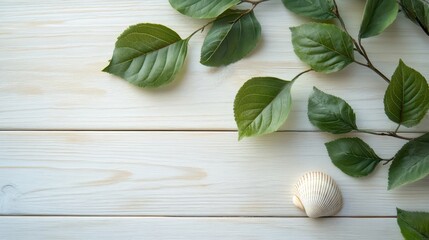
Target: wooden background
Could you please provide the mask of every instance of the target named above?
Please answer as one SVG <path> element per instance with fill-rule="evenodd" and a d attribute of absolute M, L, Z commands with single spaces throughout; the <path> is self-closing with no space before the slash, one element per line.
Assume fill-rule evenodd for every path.
<path fill-rule="evenodd" d="M 272 76 L 289 79 L 306 68 L 293 53 L 289 27 L 309 21 L 287 11 L 278 0 L 272 0 L 257 7 L 256 14 L 262 25 L 264 39 L 253 54 L 238 63 L 222 68 L 208 68 L 199 64 L 199 53 L 205 34 L 199 34 L 190 41 L 190 50 L 184 70 L 175 83 L 163 89 L 153 90 L 139 89 L 120 79 L 101 72 L 111 56 L 116 38 L 127 26 L 141 22 L 153 22 L 167 25 L 185 37 L 206 22 L 181 15 L 170 7 L 167 0 L 55 0 L 1 0 L 0 8 L 0 239 L 244 239 L 402 239 L 395 220 L 396 208 L 429 211 L 429 179 L 392 191 L 387 191 L 387 167 L 380 167 L 368 178 L 354 179 L 344 174 L 331 163 L 323 144 L 336 136 L 318 132 L 306 119 L 307 100 L 313 86 L 346 99 L 356 111 L 358 125 L 365 129 L 390 130 L 396 128 L 384 114 L 382 99 L 387 85 L 376 74 L 353 64 L 341 72 L 328 75 L 310 73 L 301 78 L 293 87 L 294 106 L 290 117 L 279 133 L 238 142 L 232 107 L 234 96 L 243 82 L 254 76 Z M 429 38 L 417 27 L 400 14 L 397 21 L 380 36 L 363 41 L 373 62 L 390 77 L 400 58 L 428 78 Z M 291 204 L 291 187 L 300 175 L 309 170 L 319 170 L 330 174 L 338 183 L 344 195 L 345 206 L 336 217 L 314 220 L 307 218 Z M 339 5 L 351 32 L 358 32 L 364 1 L 339 0 Z M 370 143 L 382 157 L 392 157 L 404 141 L 382 137 L 358 135 Z M 400 129 L 405 134 L 416 137 L 419 132 L 429 131 L 429 117 L 425 116 L 422 125 L 413 129 Z"/>

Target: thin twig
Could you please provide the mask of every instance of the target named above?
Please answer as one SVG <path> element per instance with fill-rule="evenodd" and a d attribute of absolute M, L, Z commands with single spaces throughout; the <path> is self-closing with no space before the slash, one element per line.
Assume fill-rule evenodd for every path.
<path fill-rule="evenodd" d="M 367 64 L 360 62 L 356 60 L 354 60 L 355 63 L 360 65 L 363 66 L 367 67 Z"/>
<path fill-rule="evenodd" d="M 367 61 L 367 67 L 374 71 L 376 73 L 381 77 L 387 82 L 390 83 L 390 81 L 388 77 L 387 77 L 380 71 L 374 66 L 369 58 L 367 53 L 361 42 L 361 38 L 358 39 L 358 44 L 360 48 L 362 51 L 363 56 Z"/>
<path fill-rule="evenodd" d="M 334 8 L 334 13 L 339 21 L 341 26 L 346 33 L 348 34 L 352 41 L 355 47 L 354 50 L 364 57 L 368 64 L 364 64 L 357 61 L 353 61 L 356 63 L 362 66 L 364 66 L 372 70 L 376 73 L 387 82 L 390 83 L 390 80 L 380 71 L 374 66 L 369 58 L 367 53 L 361 42 L 361 38 L 358 38 L 358 42 L 352 37 L 348 31 L 344 22 L 343 19 L 340 14 L 335 0 L 333 0 L 334 4 L 335 10 Z"/>
<path fill-rule="evenodd" d="M 346 33 L 348 34 L 352 41 L 355 47 L 355 50 L 359 53 L 364 57 L 366 58 L 368 56 L 365 54 L 365 50 L 361 48 L 363 47 L 351 36 L 351 35 L 348 31 L 344 21 L 341 15 L 340 14 L 336 1 L 334 0 L 334 4 L 335 10 L 334 8 L 334 13 L 339 21 L 341 26 Z"/>
<path fill-rule="evenodd" d="M 389 136 L 395 137 L 400 139 L 407 140 L 413 140 L 413 138 L 410 138 L 398 135 L 396 132 L 389 132 L 389 134 L 388 132 Z"/>
<path fill-rule="evenodd" d="M 373 63 L 369 62 L 368 63 L 367 67 L 372 70 L 385 80 L 388 83 L 390 83 L 390 81 L 388 77 L 387 77 L 373 65 L 371 64 Z"/>
<path fill-rule="evenodd" d="M 355 131 L 359 132 L 373 135 L 382 136 L 387 136 L 394 137 L 400 139 L 407 140 L 411 140 L 414 138 L 410 138 L 403 136 L 401 136 L 394 132 L 375 132 L 364 130 L 359 129 Z"/>

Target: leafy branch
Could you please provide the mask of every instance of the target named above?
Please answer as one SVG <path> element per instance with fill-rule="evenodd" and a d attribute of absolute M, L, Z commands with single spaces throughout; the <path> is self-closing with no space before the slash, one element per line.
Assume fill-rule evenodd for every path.
<path fill-rule="evenodd" d="M 361 41 L 361 37 L 359 37 L 358 41 L 355 40 L 348 31 L 345 24 L 343 19 L 339 12 L 337 4 L 335 0 L 333 0 L 334 6 L 335 6 L 334 11 L 334 13 L 339 21 L 342 28 L 350 37 L 352 40 L 355 47 L 354 50 L 360 54 L 366 61 L 366 63 L 362 63 L 356 60 L 354 60 L 354 62 L 362 66 L 366 67 L 370 69 L 376 73 L 384 80 L 388 83 L 390 82 L 390 79 L 385 76 L 381 71 L 377 69 L 371 61 L 367 53 L 365 48 L 363 46 Z M 394 12 L 393 10 L 392 13 Z"/>
<path fill-rule="evenodd" d="M 326 144 L 329 155 L 333 163 L 345 173 L 352 176 L 365 176 L 372 172 L 379 162 L 390 163 L 388 188 L 392 189 L 421 179 L 429 175 L 429 132 L 417 138 L 409 138 L 398 134 L 399 126 L 412 127 L 420 123 L 428 111 L 429 107 L 429 87 L 425 78 L 416 70 L 408 66 L 401 60 L 391 78 L 387 77 L 377 69 L 371 61 L 362 43 L 362 39 L 379 35 L 395 20 L 398 12 L 398 3 L 393 0 L 367 0 L 359 33 L 358 40 L 352 37 L 348 31 L 338 8 L 337 3 L 333 0 L 303 2 L 284 0 L 285 6 L 294 12 L 317 20 L 338 19 L 342 29 L 330 24 L 318 23 L 310 23 L 291 28 L 292 34 L 292 42 L 296 54 L 304 62 L 312 67 L 316 72 L 327 73 L 340 71 L 348 65 L 353 62 L 371 69 L 389 84 L 384 97 L 385 113 L 390 120 L 399 125 L 394 131 L 380 132 L 375 132 L 358 128 L 356 124 L 356 116 L 350 105 L 342 99 L 325 93 L 315 87 L 308 103 L 308 116 L 311 123 L 321 130 L 335 134 L 348 133 L 354 131 L 373 135 L 393 137 L 408 141 L 393 158 L 385 160 L 378 157 L 373 149 L 360 138 L 342 138 Z M 355 59 L 353 52 L 359 53 L 367 62 L 361 63 Z M 315 8 L 311 11 L 307 11 L 309 7 L 305 4 L 314 4 Z"/>
<path fill-rule="evenodd" d="M 429 132 L 412 139 L 397 133 L 400 127 L 413 127 L 419 124 L 426 115 L 429 108 L 429 86 L 423 75 L 400 60 L 396 70 L 390 78 L 380 71 L 371 60 L 362 42 L 363 39 L 379 35 L 395 21 L 400 6 L 407 17 L 417 24 L 429 35 L 429 3 L 425 0 L 367 0 L 357 40 L 348 31 L 335 0 L 281 0 L 286 8 L 299 15 L 311 18 L 316 21 L 291 28 L 294 52 L 300 60 L 307 64 L 311 68 L 298 74 L 289 81 L 273 77 L 255 77 L 249 80 L 239 89 L 234 102 L 234 116 L 238 127 L 239 139 L 267 134 L 277 131 L 286 121 L 292 107 L 292 87 L 295 81 L 303 75 L 311 71 L 327 74 L 340 71 L 352 63 L 368 68 L 380 76 L 388 85 L 383 100 L 386 117 L 398 125 L 394 131 L 378 132 L 361 129 L 357 126 L 355 113 L 351 106 L 341 98 L 328 94 L 314 87 L 308 102 L 308 118 L 313 125 L 323 131 L 335 134 L 355 132 L 401 139 L 408 142 L 390 159 L 381 159 L 372 148 L 360 138 L 340 138 L 325 144 L 329 156 L 333 164 L 346 174 L 355 177 L 362 177 L 371 174 L 379 164 L 385 165 L 390 164 L 388 178 L 388 190 L 393 189 L 423 179 L 429 175 Z M 159 24 L 143 23 L 131 26 L 118 37 L 111 61 L 103 71 L 116 75 L 139 87 L 160 87 L 172 82 L 183 67 L 186 58 L 189 40 L 196 34 L 211 26 L 202 45 L 200 63 L 210 67 L 217 67 L 231 64 L 245 57 L 255 49 L 261 38 L 261 26 L 254 14 L 254 9 L 260 4 L 269 0 L 169 0 L 171 6 L 181 13 L 190 17 L 202 19 L 212 19 L 183 39 L 172 29 Z M 429 213 L 408 212 L 398 209 L 398 223 L 405 238 L 410 239 L 417 239 L 422 236 L 429 236 L 428 229 L 423 227 L 429 224 Z M 340 26 L 316 22 L 337 19 Z M 251 4 L 249 8 L 241 10 L 234 7 L 244 3 Z M 364 62 L 356 59 L 355 53 L 365 60 Z"/>
<path fill-rule="evenodd" d="M 217 67 L 233 63 L 243 58 L 255 49 L 261 37 L 261 27 L 253 12 L 258 5 L 269 0 L 250 1 L 230 0 L 215 1 L 191 0 L 170 0 L 170 4 L 181 13 L 197 18 L 215 18 L 189 35 L 186 39 L 182 39 L 175 31 L 163 25 L 147 23 L 143 23 L 131 26 L 118 37 L 110 64 L 103 71 L 120 77 L 137 86 L 151 88 L 163 86 L 173 81 L 184 65 L 187 53 L 189 40 L 197 33 L 205 30 L 208 26 L 212 25 L 206 37 L 201 50 L 201 63 L 206 66 Z M 245 10 L 229 9 L 241 3 L 250 3 L 252 7 Z"/>

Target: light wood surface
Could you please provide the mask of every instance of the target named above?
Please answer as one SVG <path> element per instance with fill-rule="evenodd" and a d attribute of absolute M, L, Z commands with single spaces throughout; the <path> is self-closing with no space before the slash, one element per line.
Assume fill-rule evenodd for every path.
<path fill-rule="evenodd" d="M 288 239 L 311 240 L 338 240 L 349 239 L 353 240 L 368 239 L 377 239 L 382 235 L 382 239 L 401 240 L 399 229 L 391 229 L 396 223 L 396 219 L 338 218 L 317 220 L 298 218 L 158 218 L 125 217 L 117 218 L 105 217 L 101 218 L 85 217 L 75 217 L 71 218 L 57 217 L 38 218 L 28 217 L 7 217 L 0 220 L 0 238 L 6 238 L 14 240 L 43 239 L 97 240 L 101 239 L 112 240 L 122 239 L 133 240 L 149 239 L 164 240 L 186 240 L 193 239 L 216 240 L 220 239 L 231 240 L 281 240 Z"/>
<path fill-rule="evenodd" d="M 262 26 L 263 41 L 254 53 L 238 63 L 217 69 L 205 67 L 199 64 L 199 56 L 204 34 L 197 34 L 191 41 L 185 68 L 176 82 L 166 88 L 155 90 L 140 89 L 100 71 L 110 60 L 116 38 L 127 26 L 142 22 L 152 22 L 167 25 L 185 37 L 206 22 L 182 16 L 169 6 L 168 0 L 56 0 L 1 0 L 0 5 L 0 240 L 93 239 L 246 239 L 402 239 L 394 217 L 396 207 L 411 210 L 429 211 L 429 179 L 392 191 L 387 191 L 387 166 L 381 166 L 369 177 L 358 179 L 349 177 L 336 168 L 330 161 L 323 144 L 336 136 L 318 132 L 307 120 L 307 100 L 313 86 L 343 98 L 355 109 L 358 124 L 361 128 L 377 130 L 393 130 L 396 126 L 384 114 L 382 98 L 387 85 L 377 75 L 359 66 L 351 65 L 342 72 L 328 75 L 313 73 L 303 76 L 293 87 L 294 107 L 287 122 L 279 133 L 238 142 L 232 107 L 235 94 L 245 81 L 254 76 L 272 76 L 287 79 L 308 68 L 293 53 L 289 28 L 309 21 L 287 11 L 279 0 L 273 0 L 258 6 L 255 13 Z M 373 61 L 388 77 L 392 74 L 400 58 L 428 78 L 429 39 L 419 28 L 399 14 L 398 20 L 381 35 L 363 41 Z M 308 219 L 291 204 L 291 187 L 299 176 L 310 170 L 324 171 L 335 179 L 343 192 L 345 208 L 335 217 L 316 220 Z M 351 33 L 358 33 L 364 1 L 337 0 Z M 363 137 L 382 158 L 391 158 L 405 141 L 395 139 L 363 135 L 346 135 Z M 429 118 L 427 115 L 420 126 L 410 129 L 399 129 L 412 137 L 429 130 Z"/>
<path fill-rule="evenodd" d="M 0 135 L 0 184 L 3 194 L 2 213 L 10 214 L 55 215 L 122 215 L 239 216 L 304 216 L 292 203 L 291 187 L 303 173 L 313 170 L 323 171 L 331 175 L 338 183 L 344 196 L 344 207 L 338 216 L 396 216 L 396 208 L 428 210 L 429 191 L 422 191 L 429 183 L 428 179 L 394 191 L 387 191 L 387 167 L 380 167 L 370 178 L 354 179 L 342 173 L 330 162 L 323 143 L 334 138 L 314 133 L 279 133 L 269 136 L 237 142 L 237 133 L 198 132 L 194 133 L 176 132 L 5 132 Z M 400 140 L 361 136 L 383 157 L 390 158 L 404 142 Z"/>
<path fill-rule="evenodd" d="M 218 68 L 209 68 L 199 64 L 199 56 L 204 34 L 199 34 L 190 42 L 189 53 L 184 70 L 175 84 L 160 90 L 144 90 L 133 86 L 122 80 L 102 72 L 111 56 L 116 38 L 127 26 L 141 22 L 153 22 L 165 24 L 178 32 L 182 37 L 186 37 L 205 22 L 182 16 L 170 7 L 167 0 L 118 0 L 29 1 L 2 0 L 0 4 L 0 70 L 1 74 L 0 89 L 0 129 L 134 129 L 200 129 L 231 130 L 236 129 L 233 117 L 232 103 L 237 91 L 246 80 L 254 76 L 272 76 L 289 79 L 308 67 L 301 63 L 293 52 L 289 28 L 307 22 L 306 18 L 300 18 L 284 9 L 280 0 L 259 5 L 255 12 L 262 25 L 263 41 L 255 52 L 245 59 L 228 67 Z M 342 72 L 328 75 L 313 73 L 303 76 L 293 87 L 294 109 L 283 129 L 296 130 L 314 130 L 306 118 L 307 100 L 313 86 L 344 98 L 354 107 L 358 116 L 358 124 L 363 128 L 395 130 L 396 125 L 389 122 L 384 113 L 382 99 L 387 84 L 373 73 L 357 65 L 351 65 Z M 400 14 L 398 21 L 379 37 L 364 41 L 375 64 L 390 77 L 401 58 L 424 75 L 429 76 L 427 64 L 429 52 L 428 39 L 422 31 Z M 348 23 L 351 32 L 358 32 L 364 1 L 344 1 L 339 3 Z M 424 123 L 414 130 L 429 130 L 429 118 L 425 117 Z"/>

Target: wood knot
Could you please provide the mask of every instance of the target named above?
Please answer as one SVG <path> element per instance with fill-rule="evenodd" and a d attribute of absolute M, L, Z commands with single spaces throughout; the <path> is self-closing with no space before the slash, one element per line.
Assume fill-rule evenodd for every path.
<path fill-rule="evenodd" d="M 14 185 L 8 184 L 1 187 L 0 192 L 0 213 L 10 213 L 15 212 L 14 209 L 16 205 L 16 203 L 20 195 L 21 195 L 17 188 Z"/>

